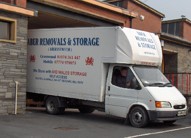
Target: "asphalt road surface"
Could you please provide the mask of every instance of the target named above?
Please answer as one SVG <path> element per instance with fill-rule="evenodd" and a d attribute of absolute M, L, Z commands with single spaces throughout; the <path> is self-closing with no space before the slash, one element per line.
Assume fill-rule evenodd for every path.
<path fill-rule="evenodd" d="M 124 124 L 124 119 L 108 116 L 103 113 L 97 111 L 91 114 L 82 114 L 77 111 L 79 110 L 70 110 L 66 111 L 63 115 L 51 115 L 47 114 L 44 110 L 31 109 L 26 112 L 26 115 L 16 115 L 0 116 L 0 138 L 154 138 L 191 138 L 191 115 L 188 115 L 187 118 L 178 121 L 173 125 L 169 126 L 162 123 L 151 123 L 148 127 L 144 128 L 134 128 L 127 124 Z"/>

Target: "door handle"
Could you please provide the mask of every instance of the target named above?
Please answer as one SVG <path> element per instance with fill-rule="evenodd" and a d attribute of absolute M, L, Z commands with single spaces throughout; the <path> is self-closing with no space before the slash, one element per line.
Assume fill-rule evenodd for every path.
<path fill-rule="evenodd" d="M 108 86 L 108 91 L 110 91 L 110 86 Z"/>

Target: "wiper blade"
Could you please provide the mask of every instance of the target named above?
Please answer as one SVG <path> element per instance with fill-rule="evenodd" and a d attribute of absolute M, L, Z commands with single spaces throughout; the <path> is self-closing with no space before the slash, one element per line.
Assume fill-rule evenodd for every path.
<path fill-rule="evenodd" d="M 172 87 L 172 84 L 170 83 L 166 83 L 162 85 L 164 86 L 162 87 L 167 87 L 165 86 L 169 87 Z"/>
<path fill-rule="evenodd" d="M 152 86 L 165 87 L 172 87 L 172 84 L 171 83 L 167 83 L 158 82 L 154 83 L 144 84 L 147 86 Z"/>
<path fill-rule="evenodd" d="M 163 86 L 165 84 L 163 83 L 158 82 L 156 83 L 145 84 L 148 86 Z"/>

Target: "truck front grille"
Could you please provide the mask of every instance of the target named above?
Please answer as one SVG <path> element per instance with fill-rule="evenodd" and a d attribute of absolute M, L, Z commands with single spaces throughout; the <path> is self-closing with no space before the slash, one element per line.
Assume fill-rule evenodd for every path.
<path fill-rule="evenodd" d="M 185 104 L 181 105 L 174 105 L 174 109 L 181 109 L 185 108 Z"/>

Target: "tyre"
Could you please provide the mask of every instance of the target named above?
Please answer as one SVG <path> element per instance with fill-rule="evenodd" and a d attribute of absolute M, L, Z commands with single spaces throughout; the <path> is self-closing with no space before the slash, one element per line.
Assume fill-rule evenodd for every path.
<path fill-rule="evenodd" d="M 91 113 L 94 112 L 95 109 L 90 107 L 80 107 L 79 109 L 80 113 L 85 113 L 83 114 L 87 113 Z"/>
<path fill-rule="evenodd" d="M 165 121 L 162 123 L 169 125 L 171 125 L 177 121 L 175 120 L 171 120 L 169 121 Z"/>
<path fill-rule="evenodd" d="M 137 107 L 139 106 L 135 107 L 131 110 L 129 114 L 129 118 L 130 124 L 134 127 L 135 127 L 139 128 L 144 127 L 148 124 L 149 120 L 148 115 L 145 109 L 141 107 Z"/>
<path fill-rule="evenodd" d="M 46 101 L 45 107 L 46 105 L 46 111 L 50 114 L 55 115 L 60 113 L 59 103 L 57 98 L 55 97 L 48 97 Z"/>

